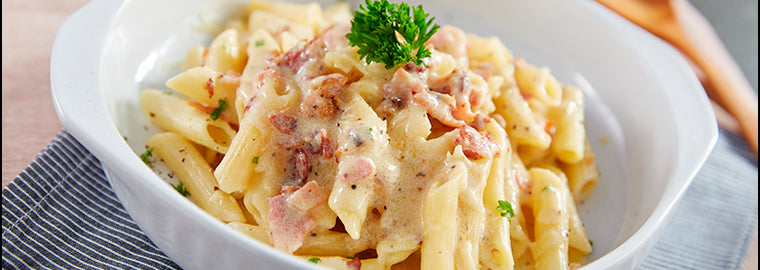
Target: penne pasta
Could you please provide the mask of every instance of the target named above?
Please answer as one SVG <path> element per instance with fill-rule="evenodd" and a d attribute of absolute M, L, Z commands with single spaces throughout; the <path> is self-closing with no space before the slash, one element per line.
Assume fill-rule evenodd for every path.
<path fill-rule="evenodd" d="M 184 184 L 196 204 L 237 232 L 317 265 L 337 269 L 575 269 L 592 248 L 576 205 L 589 197 L 599 180 L 598 167 L 585 130 L 583 90 L 559 82 L 546 67 L 537 67 L 514 55 L 497 37 L 482 37 L 448 25 L 435 29 L 426 41 L 412 41 L 395 29 L 392 38 L 373 40 L 367 35 L 354 35 L 356 14 L 342 0 L 325 8 L 317 4 L 254 1 L 209 43 L 190 48 L 180 71 L 165 84 L 179 95 L 167 95 L 164 90 L 144 89 L 139 98 L 144 111 L 162 131 L 147 142 Z M 352 44 L 357 36 L 371 42 L 397 42 L 427 56 L 398 63 L 368 58 L 367 46 Z M 402 23 L 376 28 L 386 32 Z"/>

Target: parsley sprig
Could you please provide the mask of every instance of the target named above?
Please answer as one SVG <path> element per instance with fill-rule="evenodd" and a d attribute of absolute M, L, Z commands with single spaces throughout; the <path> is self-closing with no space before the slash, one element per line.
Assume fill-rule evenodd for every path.
<path fill-rule="evenodd" d="M 507 201 L 500 200 L 498 201 L 499 205 L 497 206 L 497 210 L 500 210 L 500 216 L 510 218 L 514 216 L 514 212 L 511 203 Z"/>
<path fill-rule="evenodd" d="M 214 111 L 210 113 L 210 119 L 215 120 L 217 120 L 220 116 L 221 112 L 225 110 L 227 107 L 227 98 L 223 98 L 223 99 L 218 100 L 218 107 L 214 109 Z"/>
<path fill-rule="evenodd" d="M 170 183 L 171 186 L 178 192 L 182 195 L 186 197 L 190 194 L 188 190 L 185 187 L 182 181 L 178 181 L 180 182 L 176 185 Z"/>
<path fill-rule="evenodd" d="M 144 163 L 149 165 L 151 160 L 150 158 L 152 157 L 153 148 L 149 148 L 151 149 L 148 149 L 143 153 L 140 155 L 140 157 Z"/>
<path fill-rule="evenodd" d="M 394 4 L 390 3 L 386 0 L 374 1 L 366 0 L 365 5 L 360 5 L 360 9 L 355 12 L 352 22 L 351 32 L 346 35 L 350 45 L 359 47 L 358 54 L 369 63 L 376 62 L 384 63 L 386 69 L 391 69 L 398 65 L 412 62 L 418 65 L 424 65 L 421 59 L 432 55 L 424 44 L 438 29 L 439 25 L 433 23 L 434 17 L 427 19 L 428 15 L 420 5 L 413 8 L 406 3 Z"/>

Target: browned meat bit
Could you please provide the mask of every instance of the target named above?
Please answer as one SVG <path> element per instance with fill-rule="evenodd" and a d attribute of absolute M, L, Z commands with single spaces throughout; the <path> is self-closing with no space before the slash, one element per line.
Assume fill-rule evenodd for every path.
<path fill-rule="evenodd" d="M 454 141 L 454 145 L 461 145 L 464 155 L 471 159 L 475 160 L 486 157 L 490 158 L 498 155 L 500 152 L 499 146 L 495 144 L 489 132 L 482 134 L 470 126 L 463 126 L 459 129 L 459 133 Z"/>
<path fill-rule="evenodd" d="M 490 123 L 490 118 L 481 113 L 477 113 L 473 121 L 468 124 L 477 130 L 481 131 L 485 130 L 486 124 Z"/>
<path fill-rule="evenodd" d="M 296 129 L 297 125 L 296 119 L 294 117 L 287 115 L 283 113 L 274 113 L 269 116 L 269 119 L 276 129 L 283 133 L 288 134 L 292 133 Z"/>
<path fill-rule="evenodd" d="M 207 91 L 209 95 L 209 99 L 210 98 L 213 96 L 214 91 L 214 87 L 215 83 L 213 79 L 214 78 L 209 78 L 209 79 L 206 83 L 204 87 Z"/>
<path fill-rule="evenodd" d="M 362 265 L 361 261 L 358 257 L 354 257 L 352 260 L 346 263 L 348 269 L 355 270 L 360 270 Z"/>
<path fill-rule="evenodd" d="M 418 73 L 411 74 L 405 68 L 400 68 L 395 72 L 391 81 L 383 86 L 383 94 L 384 96 L 381 103 L 377 109 L 381 112 L 391 112 L 405 108 L 408 103 L 412 98 L 414 93 L 421 92 L 427 88 L 427 85 L 419 77 Z"/>
<path fill-rule="evenodd" d="M 332 158 L 334 154 L 335 150 L 329 138 L 325 129 L 321 129 L 317 132 L 316 132 L 312 138 L 308 139 L 307 150 L 312 154 L 320 154 L 323 158 L 328 159 Z"/>
<path fill-rule="evenodd" d="M 302 148 L 296 149 L 294 154 L 295 162 L 296 176 L 297 186 L 303 186 L 307 182 L 309 174 L 311 169 L 308 158 L 305 152 Z"/>
<path fill-rule="evenodd" d="M 279 66 L 284 66 L 293 73 L 297 73 L 300 68 L 308 61 L 311 59 L 317 59 L 322 57 L 325 52 L 325 45 L 323 40 L 319 37 L 311 40 L 308 44 L 302 43 L 294 47 L 280 56 L 279 59 L 275 60 Z"/>
<path fill-rule="evenodd" d="M 338 110 L 338 98 L 345 88 L 345 86 L 349 79 L 340 74 L 335 73 L 335 74 L 320 76 L 314 79 L 310 82 L 314 90 L 306 97 L 301 105 L 301 110 L 306 116 L 313 117 L 331 117 L 335 115 Z"/>
<path fill-rule="evenodd" d="M 450 74 L 431 84 L 431 90 L 453 96 L 456 102 L 453 112 L 453 116 L 457 119 L 465 121 L 470 121 L 474 116 L 471 107 L 471 97 L 474 87 L 468 75 L 464 70 L 457 68 Z"/>
<path fill-rule="evenodd" d="M 448 95 L 430 91 L 423 91 L 414 95 L 414 101 L 422 106 L 430 116 L 447 126 L 454 127 L 459 127 L 465 125 L 464 121 L 456 119 L 452 114 L 452 112 L 455 108 L 455 102 L 454 98 Z"/>

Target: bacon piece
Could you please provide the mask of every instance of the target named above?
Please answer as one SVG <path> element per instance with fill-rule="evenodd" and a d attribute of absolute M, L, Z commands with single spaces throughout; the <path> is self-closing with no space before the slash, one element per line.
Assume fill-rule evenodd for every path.
<path fill-rule="evenodd" d="M 334 155 L 335 150 L 329 138 L 325 129 L 320 129 L 308 142 L 308 147 L 309 153 L 314 154 L 321 154 L 322 158 L 329 159 Z"/>
<path fill-rule="evenodd" d="M 288 193 L 275 196 L 269 199 L 268 204 L 269 208 L 268 217 L 269 228 L 274 247 L 285 252 L 292 253 L 298 249 L 303 243 L 304 238 L 316 227 L 316 223 L 314 219 L 306 213 L 292 207 L 288 207 L 288 198 L 293 195 Z"/>
<path fill-rule="evenodd" d="M 327 132 L 323 129 L 319 132 L 320 137 L 321 153 L 323 158 L 328 159 L 332 158 L 333 154 L 334 156 L 335 149 L 326 133 Z"/>
<path fill-rule="evenodd" d="M 490 118 L 481 113 L 477 113 L 474 119 L 469 125 L 476 129 L 476 130 L 481 131 L 485 130 L 486 124 L 490 123 Z"/>
<path fill-rule="evenodd" d="M 447 53 L 451 55 L 459 62 L 460 66 L 466 67 L 468 66 L 467 53 L 467 39 L 465 33 L 461 30 L 455 27 L 449 26 L 443 26 L 430 38 L 427 44 L 432 45 L 433 48 L 439 51 Z"/>
<path fill-rule="evenodd" d="M 314 90 L 306 97 L 301 105 L 301 112 L 310 117 L 331 117 L 335 115 L 338 110 L 337 100 L 338 96 L 342 93 L 348 80 L 349 79 L 341 74 L 335 73 L 333 74 L 320 76 L 312 80 L 310 83 Z"/>
<path fill-rule="evenodd" d="M 369 159 L 362 157 L 355 157 L 351 156 L 344 159 L 340 162 L 339 167 L 339 180 L 347 183 L 352 185 L 357 183 L 361 180 L 369 176 L 374 172 L 375 168 L 374 163 Z"/>
<path fill-rule="evenodd" d="M 340 23 L 342 24 L 337 24 L 325 30 L 321 35 L 327 49 L 328 50 L 332 50 L 338 47 L 348 45 L 348 40 L 345 35 L 351 31 L 351 24 L 347 23 Z"/>
<path fill-rule="evenodd" d="M 400 68 L 395 72 L 391 81 L 383 86 L 383 92 L 384 96 L 381 103 L 378 108 L 379 111 L 384 112 L 391 112 L 405 108 L 410 100 L 412 99 L 414 93 L 419 93 L 426 89 L 427 85 L 420 79 L 418 73 L 415 77 L 404 68 Z"/>
<path fill-rule="evenodd" d="M 362 265 L 361 260 L 357 257 L 353 257 L 355 258 L 346 263 L 347 268 L 353 270 L 360 270 Z"/>
<path fill-rule="evenodd" d="M 465 121 L 470 121 L 474 116 L 474 115 L 471 109 L 471 97 L 474 88 L 470 79 L 467 73 L 461 69 L 457 68 L 449 75 L 440 79 L 440 80 L 431 83 L 431 89 L 434 91 L 446 94 L 453 96 L 456 102 L 452 112 L 454 117 L 457 119 Z"/>
<path fill-rule="evenodd" d="M 296 190 L 288 200 L 288 206 L 306 212 L 324 203 L 328 200 L 330 193 L 331 192 L 321 187 L 316 181 L 310 181 L 302 187 Z"/>
<path fill-rule="evenodd" d="M 311 59 L 321 59 L 325 52 L 325 42 L 320 38 L 318 37 L 311 40 L 308 44 L 302 43 L 294 47 L 280 56 L 275 62 L 280 66 L 284 66 L 293 73 L 297 73 L 300 68 L 308 61 Z"/>
<path fill-rule="evenodd" d="M 296 177 L 297 185 L 300 186 L 304 185 L 307 181 L 311 170 L 308 157 L 305 152 L 301 147 L 295 150 L 294 156 L 295 160 Z"/>
<path fill-rule="evenodd" d="M 300 138 L 296 136 L 292 135 L 282 135 L 284 136 L 279 136 L 274 139 L 274 142 L 277 146 L 286 150 L 290 150 L 294 149 L 303 145 L 303 140 Z"/>
<path fill-rule="evenodd" d="M 217 108 L 206 106 L 196 101 L 188 101 L 188 104 L 207 114 L 210 114 Z M 230 122 L 231 122 L 230 116 L 226 111 L 221 113 L 219 119 L 223 121 Z"/>
<path fill-rule="evenodd" d="M 204 87 L 208 92 L 209 93 L 209 97 L 210 99 L 213 95 L 214 91 L 214 87 L 215 83 L 213 79 L 214 78 L 209 78 L 209 79 L 206 83 Z"/>
<path fill-rule="evenodd" d="M 414 95 L 414 101 L 422 106 L 430 116 L 436 119 L 446 126 L 455 127 L 462 127 L 466 122 L 457 119 L 453 116 L 452 111 L 454 109 L 455 103 L 454 98 L 449 95 L 428 91 L 423 91 Z"/>
<path fill-rule="evenodd" d="M 500 149 L 498 145 L 494 143 L 489 132 L 485 132 L 485 134 L 481 134 L 473 128 L 469 126 L 463 126 L 459 129 L 459 133 L 454 141 L 454 145 L 461 145 L 464 155 L 471 159 L 475 160 L 486 157 L 494 157 L 500 153 Z"/>
<path fill-rule="evenodd" d="M 486 81 L 495 73 L 496 69 L 496 68 L 493 63 L 489 62 L 480 62 L 475 65 L 472 70 L 477 74 L 483 77 Z"/>
<path fill-rule="evenodd" d="M 287 115 L 283 113 L 274 113 L 269 116 L 269 119 L 276 129 L 283 133 L 288 134 L 292 133 L 296 129 L 297 125 L 296 120 L 294 117 Z"/>

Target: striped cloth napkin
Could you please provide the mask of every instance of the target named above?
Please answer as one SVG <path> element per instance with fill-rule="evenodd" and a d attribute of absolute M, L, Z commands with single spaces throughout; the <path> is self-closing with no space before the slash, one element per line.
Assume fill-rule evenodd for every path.
<path fill-rule="evenodd" d="M 111 188 L 97 159 L 69 134 L 63 130 L 26 170 L 2 191 L 2 269 L 36 269 L 43 268 L 66 269 L 178 269 L 181 268 L 158 249 L 140 230 L 123 208 Z M 662 236 L 641 265 L 639 269 L 741 269 L 758 220 L 758 189 L 757 159 L 740 137 L 721 130 L 717 145 L 692 183 Z"/>

